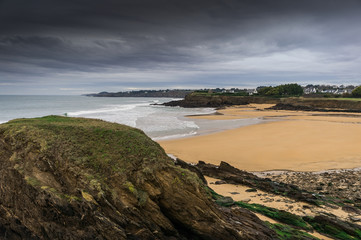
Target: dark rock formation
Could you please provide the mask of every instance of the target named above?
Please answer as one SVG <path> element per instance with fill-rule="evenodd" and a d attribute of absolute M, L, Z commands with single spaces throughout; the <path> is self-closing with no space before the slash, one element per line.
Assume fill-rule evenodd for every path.
<path fill-rule="evenodd" d="M 178 158 L 177 158 L 175 162 L 175 165 L 181 166 L 180 167 L 188 170 L 195 173 L 199 178 L 200 179 L 202 180 L 204 184 L 207 184 L 207 182 L 204 176 L 201 172 L 197 167 L 187 163 L 184 161 Z"/>
<path fill-rule="evenodd" d="M 197 107 L 221 107 L 235 105 L 245 105 L 251 103 L 267 103 L 274 104 L 279 103 L 280 100 L 275 98 L 271 98 L 251 96 L 228 96 L 207 94 L 191 93 L 186 96 L 184 100 L 177 101 L 173 101 L 163 104 L 166 106 L 177 106 L 190 108 Z"/>
<path fill-rule="evenodd" d="M 275 110 L 290 110 L 309 111 L 330 112 L 361 112 L 361 101 L 345 100 L 320 99 L 310 98 L 284 98 L 276 106 L 269 108 Z"/>
<path fill-rule="evenodd" d="M 212 107 L 216 108 L 235 105 L 244 105 L 252 103 L 265 104 L 277 104 L 269 109 L 275 110 L 285 110 L 308 111 L 331 112 L 361 112 L 361 101 L 345 100 L 339 100 L 316 98 L 302 98 L 298 97 L 280 98 L 276 98 L 257 96 L 228 96 L 212 94 L 205 94 L 195 92 L 187 95 L 184 100 L 174 101 L 162 104 L 168 106 L 177 106 L 190 108 L 197 107 Z"/>
<path fill-rule="evenodd" d="M 203 175 L 211 177 L 220 179 L 228 183 L 233 184 L 240 184 L 248 186 L 251 188 L 258 189 L 268 192 L 289 197 L 298 201 L 302 201 L 307 202 L 313 204 L 318 204 L 318 200 L 322 197 L 303 190 L 294 185 L 288 184 L 272 181 L 267 178 L 261 178 L 251 173 L 237 169 L 227 163 L 222 161 L 219 166 L 211 164 L 207 164 L 203 161 L 199 161 L 199 163 L 195 166 L 199 168 Z"/>
<path fill-rule="evenodd" d="M 313 218 L 309 217 L 304 217 L 305 220 L 309 223 L 318 231 L 326 234 L 332 237 L 336 237 L 342 239 L 360 239 L 361 227 L 360 225 L 355 224 L 337 219 L 338 218 L 322 215 L 318 215 Z"/>
<path fill-rule="evenodd" d="M 0 126 L 0 239 L 228 239 L 274 239 L 274 232 L 266 227 L 256 216 L 245 210 L 224 210 L 213 202 L 208 189 L 194 173 L 174 165 L 173 161 L 165 154 L 162 148 L 139 130 L 117 124 L 96 120 L 50 116 L 42 118 L 14 120 Z"/>
<path fill-rule="evenodd" d="M 331 170 L 327 172 L 288 172 L 281 175 L 269 175 L 268 177 L 274 181 L 281 182 L 288 184 L 296 185 L 310 192 L 315 192 L 328 198 L 333 199 L 334 202 L 339 203 L 339 205 L 346 204 L 342 207 L 350 212 L 361 214 L 361 194 L 359 190 L 361 186 L 360 170 Z M 323 186 L 321 190 L 319 186 Z M 353 204 L 353 206 L 349 205 Z"/>
<path fill-rule="evenodd" d="M 282 110 L 299 111 L 321 111 L 322 109 L 317 108 L 313 108 L 309 106 L 303 105 L 305 106 L 298 106 L 290 104 L 279 103 L 274 106 L 267 109 L 274 110 Z"/>

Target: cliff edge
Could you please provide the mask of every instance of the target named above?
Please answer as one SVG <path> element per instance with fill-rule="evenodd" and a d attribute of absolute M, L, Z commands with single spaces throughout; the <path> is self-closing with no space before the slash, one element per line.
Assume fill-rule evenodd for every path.
<path fill-rule="evenodd" d="M 222 107 L 236 105 L 245 105 L 251 103 L 265 104 L 263 103 L 271 104 L 276 104 L 280 103 L 280 98 L 273 98 L 257 96 L 230 96 L 213 94 L 201 93 L 194 92 L 189 94 L 182 100 L 173 101 L 162 104 L 168 106 L 178 106 L 187 108 L 206 107 Z"/>
<path fill-rule="evenodd" d="M 0 125 L 0 239 L 228 239 L 274 239 L 274 232 L 270 230 L 254 215 L 244 210 L 224 209 L 214 204 L 208 189 L 194 173 L 176 166 L 160 146 L 145 135 L 142 131 L 122 125 L 89 119 L 50 116 L 41 118 L 15 120 Z"/>

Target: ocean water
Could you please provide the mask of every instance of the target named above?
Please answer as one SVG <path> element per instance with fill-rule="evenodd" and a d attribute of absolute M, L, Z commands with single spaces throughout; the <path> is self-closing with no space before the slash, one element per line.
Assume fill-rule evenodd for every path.
<path fill-rule="evenodd" d="M 12 119 L 19 118 L 26 118 L 39 117 L 49 115 L 59 115 L 73 117 L 79 117 L 94 118 L 123 124 L 143 130 L 147 135 L 155 140 L 159 140 L 186 137 L 194 135 L 207 134 L 219 131 L 262 122 L 262 119 L 232 120 L 221 121 L 215 120 L 190 119 L 185 117 L 186 115 L 205 114 L 210 114 L 216 111 L 211 108 L 195 108 L 189 109 L 177 107 L 169 107 L 154 105 L 174 100 L 169 98 L 106 98 L 79 96 L 3 96 L 0 96 L 0 123 L 6 122 Z"/>

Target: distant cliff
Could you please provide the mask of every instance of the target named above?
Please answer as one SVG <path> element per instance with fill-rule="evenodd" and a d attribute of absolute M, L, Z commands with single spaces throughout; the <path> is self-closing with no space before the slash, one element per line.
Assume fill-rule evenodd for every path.
<path fill-rule="evenodd" d="M 317 98 L 284 98 L 275 106 L 271 109 L 280 110 L 293 110 L 312 111 L 316 111 L 327 112 L 331 111 L 342 112 L 361 112 L 361 102 L 356 99 L 339 99 Z"/>
<path fill-rule="evenodd" d="M 258 103 L 262 104 L 266 103 L 271 104 L 276 104 L 280 102 L 280 99 L 276 98 L 265 97 L 255 96 L 230 96 L 211 94 L 206 94 L 198 93 L 194 92 L 186 96 L 184 100 L 174 101 L 168 102 L 163 105 L 170 106 L 178 106 L 191 108 L 194 107 L 219 107 L 237 105 L 245 105 L 251 103 Z"/>
<path fill-rule="evenodd" d="M 84 96 L 97 97 L 147 97 L 168 98 L 183 98 L 188 94 L 192 92 L 191 90 L 141 90 L 137 91 L 117 92 L 116 93 L 102 92 L 94 94 L 87 94 Z"/>

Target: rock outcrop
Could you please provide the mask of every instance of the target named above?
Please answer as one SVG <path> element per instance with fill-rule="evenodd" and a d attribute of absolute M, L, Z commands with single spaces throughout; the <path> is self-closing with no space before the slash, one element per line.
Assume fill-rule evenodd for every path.
<path fill-rule="evenodd" d="M 257 96 L 234 96 L 210 94 L 204 94 L 195 92 L 187 95 L 184 100 L 173 101 L 162 104 L 168 106 L 177 106 L 189 108 L 200 107 L 212 107 L 216 108 L 235 105 L 244 105 L 252 103 L 259 104 L 277 104 L 269 109 L 275 110 L 290 110 L 330 112 L 361 112 L 361 101 L 348 100 L 344 99 L 339 100 L 335 99 L 319 98 L 305 98 L 299 97 L 277 98 Z"/>
<path fill-rule="evenodd" d="M 361 112 L 361 101 L 347 100 L 344 99 L 340 100 L 335 99 L 309 98 L 283 98 L 276 106 L 269 108 L 275 110 L 285 110 L 308 111 L 331 112 Z"/>
<path fill-rule="evenodd" d="M 270 104 L 276 104 L 280 102 L 280 100 L 276 98 L 272 98 L 252 96 L 229 96 L 209 94 L 191 93 L 186 96 L 184 100 L 174 101 L 169 102 L 162 105 L 169 106 L 177 106 L 189 108 L 200 107 L 220 107 L 236 105 L 245 105 L 251 103 L 257 103 L 261 104 L 265 103 Z"/>
<path fill-rule="evenodd" d="M 249 191 L 257 189 L 263 190 L 263 191 L 279 195 L 283 195 L 298 201 L 301 201 L 316 205 L 319 200 L 322 200 L 322 197 L 316 195 L 311 192 L 306 191 L 296 186 L 296 185 L 273 181 L 268 178 L 261 178 L 251 173 L 244 171 L 238 169 L 225 162 L 221 161 L 219 166 L 211 164 L 208 164 L 200 160 L 194 167 L 198 168 L 203 175 L 215 178 L 220 179 L 225 183 L 234 184 L 241 184 L 250 187 Z"/>
<path fill-rule="evenodd" d="M 228 239 L 274 239 L 274 232 L 268 228 L 254 215 L 246 210 L 228 209 L 224 210 L 213 202 L 208 189 L 195 174 L 174 164 L 161 147 L 139 130 L 117 124 L 96 120 L 50 116 L 36 119 L 19 119 L 0 125 L 0 239 Z"/>

